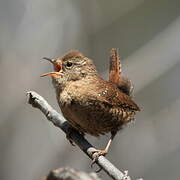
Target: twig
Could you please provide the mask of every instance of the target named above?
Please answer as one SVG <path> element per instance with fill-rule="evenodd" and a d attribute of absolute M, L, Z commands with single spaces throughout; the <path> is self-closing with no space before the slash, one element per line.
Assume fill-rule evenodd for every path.
<path fill-rule="evenodd" d="M 42 112 L 43 112 L 49 121 L 50 121 L 56 126 L 61 129 L 67 134 L 68 134 L 68 130 L 70 126 L 68 122 L 65 120 L 61 118 L 60 114 L 49 105 L 45 99 L 35 92 L 31 91 L 30 91 L 28 92 L 27 93 L 28 99 L 28 103 L 32 105 L 33 107 L 37 108 Z M 111 177 L 115 180 L 129 180 L 131 179 L 128 175 L 127 171 L 123 172 L 125 173 L 122 172 L 118 169 L 109 161 L 103 156 L 101 156 L 97 159 L 96 164 L 97 164 Z M 94 159 L 92 158 L 98 154 L 95 153 L 93 154 L 92 152 L 95 148 L 81 135 L 77 132 L 72 132 L 71 135 L 71 139 L 78 145 L 81 150 L 85 153 L 92 159 Z"/>

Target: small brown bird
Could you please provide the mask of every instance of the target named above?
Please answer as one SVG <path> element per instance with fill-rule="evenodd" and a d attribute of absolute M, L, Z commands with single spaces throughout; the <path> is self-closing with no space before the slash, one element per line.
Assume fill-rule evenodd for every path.
<path fill-rule="evenodd" d="M 86 133 L 95 136 L 103 135 L 110 132 L 111 133 L 111 137 L 105 149 L 103 150 L 98 150 L 94 151 L 99 155 L 103 155 L 107 154 L 108 150 L 113 139 L 116 134 L 122 127 L 124 125 L 133 120 L 135 115 L 136 111 L 140 111 L 139 107 L 135 104 L 131 97 L 132 86 L 129 80 L 122 77 L 121 74 L 121 65 L 119 57 L 116 48 L 111 50 L 110 64 L 110 68 L 109 81 L 102 79 L 98 73 L 94 64 L 92 60 L 86 57 L 78 51 L 72 51 L 61 57 L 54 59 L 44 58 L 52 63 L 54 67 L 54 72 L 44 74 L 41 76 L 52 76 L 52 82 L 54 86 L 56 91 L 56 95 L 58 103 L 64 116 L 74 129 L 84 135 Z"/>

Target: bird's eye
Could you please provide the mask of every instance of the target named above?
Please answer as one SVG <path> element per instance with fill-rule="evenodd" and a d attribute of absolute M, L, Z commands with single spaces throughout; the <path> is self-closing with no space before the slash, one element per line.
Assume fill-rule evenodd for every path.
<path fill-rule="evenodd" d="M 66 63 L 66 68 L 71 68 L 73 65 L 73 63 L 69 61 Z"/>

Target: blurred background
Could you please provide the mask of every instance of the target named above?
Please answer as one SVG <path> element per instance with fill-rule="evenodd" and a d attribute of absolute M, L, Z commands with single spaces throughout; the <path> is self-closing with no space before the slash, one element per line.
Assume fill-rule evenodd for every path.
<path fill-rule="evenodd" d="M 50 78 L 40 78 L 41 74 L 52 70 L 51 65 L 41 60 L 43 56 L 52 57 L 61 56 L 71 49 L 77 49 L 87 56 L 93 59 L 103 77 L 107 79 L 109 60 L 109 50 L 114 47 L 118 47 L 122 58 L 123 73 L 133 81 L 135 88 L 133 97 L 143 110 L 136 117 L 136 123 L 131 124 L 117 135 L 114 140 L 107 158 L 121 170 L 129 170 L 130 175 L 134 178 L 141 177 L 145 180 L 156 179 L 160 180 L 179 179 L 180 155 L 180 113 L 180 6 L 180 0 L 113 0 L 109 1 L 95 0 L 88 1 L 80 0 L 33 0 L 29 1 L 21 0 L 0 0 L 0 7 L 0 122 L 0 179 L 7 180 L 28 180 L 39 179 L 52 169 L 67 166 L 91 173 L 90 160 L 76 147 L 72 147 L 66 139 L 64 133 L 48 122 L 42 113 L 26 103 L 26 91 L 34 90 L 46 98 L 51 105 L 59 111 Z M 98 139 L 87 136 L 89 141 L 99 148 L 103 148 L 107 142 L 108 135 Z M 105 173 L 101 172 L 99 176 L 104 179 L 109 179 Z"/>

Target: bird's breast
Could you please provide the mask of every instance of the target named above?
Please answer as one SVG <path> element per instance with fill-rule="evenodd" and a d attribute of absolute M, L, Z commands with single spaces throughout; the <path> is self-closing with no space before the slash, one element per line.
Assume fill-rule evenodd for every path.
<path fill-rule="evenodd" d="M 133 119 L 134 115 L 133 111 L 131 114 L 122 110 L 108 109 L 104 109 L 104 110 L 94 105 L 92 109 L 91 106 L 83 107 L 79 105 L 72 105 L 70 106 L 63 106 L 62 105 L 61 110 L 64 116 L 70 123 L 75 129 L 81 132 L 90 134 L 94 136 L 97 136 L 105 134 L 112 131 L 116 131 L 119 130 L 122 125 Z"/>

